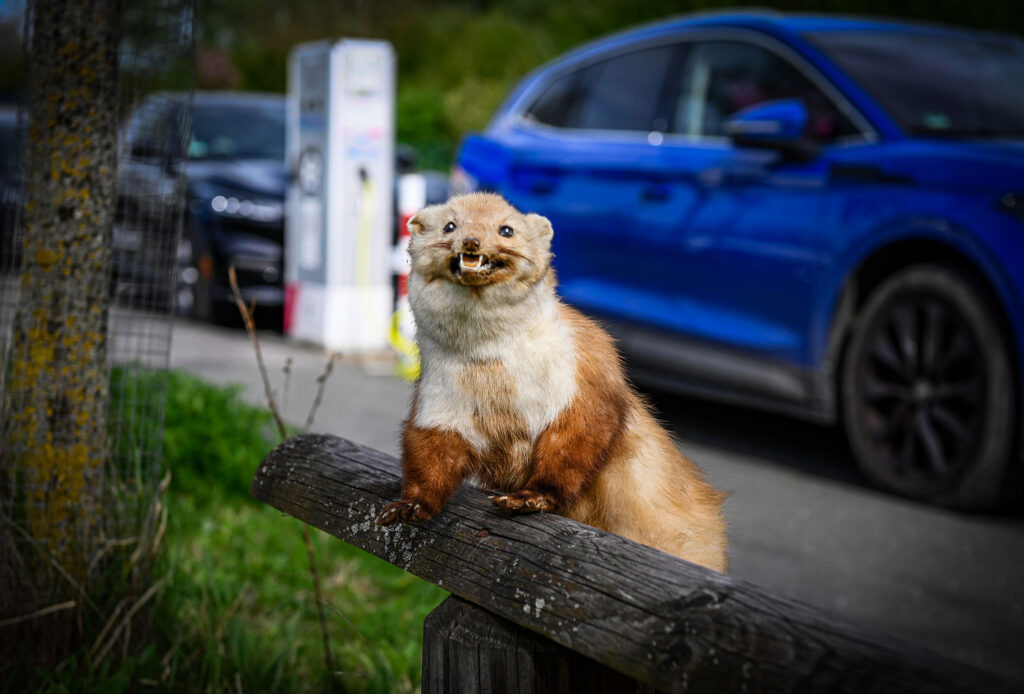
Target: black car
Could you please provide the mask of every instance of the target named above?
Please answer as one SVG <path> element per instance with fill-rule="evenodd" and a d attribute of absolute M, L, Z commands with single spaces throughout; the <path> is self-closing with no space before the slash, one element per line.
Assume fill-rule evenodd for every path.
<path fill-rule="evenodd" d="M 10 270 L 19 266 L 21 253 L 20 212 L 23 194 L 22 189 L 22 173 L 18 155 L 19 139 L 17 108 L 12 106 L 0 108 L 0 270 Z"/>
<path fill-rule="evenodd" d="M 174 236 L 157 232 L 174 229 L 183 213 L 183 232 L 175 249 L 179 267 L 174 294 L 175 311 L 204 320 L 237 318 L 229 289 L 228 268 L 234 266 L 244 299 L 256 305 L 258 314 L 279 325 L 283 301 L 283 258 L 284 202 L 287 184 L 285 157 L 285 97 L 254 93 L 202 92 L 193 95 L 190 136 L 187 140 L 189 105 L 187 94 L 158 94 L 150 97 L 131 115 L 124 136 L 125 155 L 122 162 L 118 219 L 114 234 L 115 267 L 122 280 L 130 276 L 142 280 L 135 285 L 142 287 L 148 274 L 170 265 L 154 261 L 153 253 L 160 253 L 160 239 Z"/>

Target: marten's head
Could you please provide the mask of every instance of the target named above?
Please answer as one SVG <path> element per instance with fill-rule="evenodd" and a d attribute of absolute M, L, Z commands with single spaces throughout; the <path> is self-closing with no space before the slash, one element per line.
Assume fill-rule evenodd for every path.
<path fill-rule="evenodd" d="M 550 267 L 553 230 L 549 221 L 541 215 L 520 213 L 499 195 L 488 193 L 476 193 L 452 197 L 444 204 L 430 206 L 417 213 L 408 223 L 410 234 L 409 250 L 413 271 L 428 280 L 441 279 L 464 285 L 477 287 L 515 282 L 533 284 L 543 278 Z"/>

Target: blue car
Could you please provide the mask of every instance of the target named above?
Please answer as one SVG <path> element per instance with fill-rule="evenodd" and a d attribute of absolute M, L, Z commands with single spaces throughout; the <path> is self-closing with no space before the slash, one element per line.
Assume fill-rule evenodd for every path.
<path fill-rule="evenodd" d="M 704 396 L 787 412 L 824 423 L 841 423 L 861 468 L 882 487 L 916 498 L 963 509 L 987 509 L 1005 499 L 1023 465 L 1021 378 L 1024 366 L 1024 42 L 1012 37 L 924 24 L 849 18 L 748 13 L 694 16 L 646 26 L 586 45 L 533 72 L 516 87 L 483 133 L 463 140 L 454 177 L 461 190 L 496 190 L 520 209 L 542 213 L 552 221 L 560 292 L 566 300 L 603 321 L 618 339 L 638 379 Z"/>

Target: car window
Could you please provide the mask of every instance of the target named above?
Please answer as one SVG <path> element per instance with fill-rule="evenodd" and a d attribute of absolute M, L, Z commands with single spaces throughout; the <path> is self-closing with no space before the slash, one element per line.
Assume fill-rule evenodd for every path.
<path fill-rule="evenodd" d="M 173 156 L 177 154 L 176 149 L 180 150 L 180 143 L 176 143 L 173 137 L 171 126 L 173 106 L 170 102 L 163 100 L 156 100 L 143 105 L 135 111 L 129 124 L 126 138 L 130 153 L 137 157 Z"/>
<path fill-rule="evenodd" d="M 278 101 L 242 101 L 231 103 L 196 103 L 193 110 L 192 137 L 189 147 L 190 158 L 194 160 L 215 159 L 272 159 L 283 160 L 285 156 L 286 113 L 284 99 Z"/>
<path fill-rule="evenodd" d="M 879 100 L 900 125 L 910 133 L 934 137 L 999 138 L 1024 138 L 1024 68 L 1024 40 L 988 34 L 912 32 L 836 31 L 807 34 L 811 40 Z"/>
<path fill-rule="evenodd" d="M 678 100 L 675 111 L 673 132 L 690 136 L 725 136 L 725 123 L 732 114 L 760 103 L 781 99 L 799 99 L 804 103 L 809 115 L 805 136 L 817 141 L 826 141 L 858 133 L 857 128 L 811 80 L 789 62 L 766 48 L 742 41 L 730 40 L 694 42 L 688 51 L 681 75 Z"/>
<path fill-rule="evenodd" d="M 664 130 L 667 124 L 664 92 L 666 77 L 678 49 L 671 45 L 664 45 L 616 56 L 590 65 L 553 81 L 527 109 L 524 116 L 534 121 L 560 128 L 593 129 L 649 132 L 653 130 Z"/>

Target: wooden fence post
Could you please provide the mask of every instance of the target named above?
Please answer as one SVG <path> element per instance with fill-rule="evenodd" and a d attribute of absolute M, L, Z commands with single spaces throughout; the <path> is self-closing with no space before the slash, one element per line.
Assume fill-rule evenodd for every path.
<path fill-rule="evenodd" d="M 427 616 L 424 626 L 422 694 L 552 694 L 568 692 L 582 692 L 588 694 L 643 694 L 656 692 L 655 688 L 628 677 L 608 667 L 452 595 Z"/>
<path fill-rule="evenodd" d="M 461 599 L 446 603 L 427 620 L 424 683 L 425 692 L 510 691 L 600 691 L 605 675 L 594 663 L 623 675 L 614 691 L 721 692 L 973 693 L 1024 692 L 1024 683 L 947 659 L 909 642 L 853 625 L 821 610 L 774 595 L 750 583 L 703 568 L 642 545 L 554 514 L 510 515 L 496 509 L 481 491 L 463 487 L 436 519 L 385 528 L 376 523 L 382 507 L 400 494 L 400 465 L 393 457 L 333 436 L 302 435 L 281 443 L 262 463 L 251 486 L 252 496 L 450 591 Z M 563 687 L 564 672 L 572 684 Z M 632 678 L 649 688 L 637 688 Z"/>

